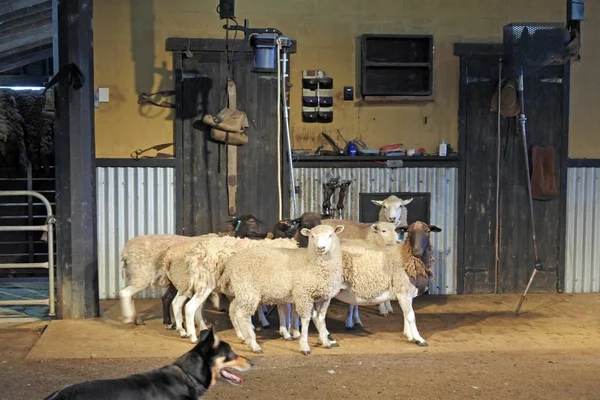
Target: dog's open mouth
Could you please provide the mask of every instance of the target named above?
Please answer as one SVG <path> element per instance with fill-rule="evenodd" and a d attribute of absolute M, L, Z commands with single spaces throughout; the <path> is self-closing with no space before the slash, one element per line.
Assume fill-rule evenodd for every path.
<path fill-rule="evenodd" d="M 243 380 L 237 376 L 230 372 L 224 369 L 223 368 L 220 372 L 221 376 L 227 381 L 232 384 L 238 386 L 242 384 Z"/>

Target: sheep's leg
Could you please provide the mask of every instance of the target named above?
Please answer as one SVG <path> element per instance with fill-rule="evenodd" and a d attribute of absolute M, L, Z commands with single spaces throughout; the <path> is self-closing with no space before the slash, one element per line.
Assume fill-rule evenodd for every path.
<path fill-rule="evenodd" d="M 355 329 L 353 320 L 353 316 L 355 308 L 355 305 L 349 304 L 348 307 L 348 311 L 345 320 L 345 329 L 349 330 L 353 330 Z"/>
<path fill-rule="evenodd" d="M 212 303 L 214 308 L 219 311 L 223 311 L 222 307 L 221 309 L 220 300 L 221 300 L 220 295 L 218 292 L 214 292 L 210 294 L 211 303 Z"/>
<path fill-rule="evenodd" d="M 379 313 L 381 316 L 388 317 L 389 315 L 388 311 L 384 303 L 379 303 L 381 304 L 378 304 Z"/>
<path fill-rule="evenodd" d="M 323 301 L 315 304 L 316 316 L 316 321 L 315 325 L 318 331 L 319 335 L 319 340 L 324 348 L 330 348 L 335 345 L 337 345 L 337 343 L 334 339 L 329 336 L 329 332 L 326 328 L 326 324 L 325 319 L 327 310 L 332 299 L 327 300 Z"/>
<path fill-rule="evenodd" d="M 287 325 L 287 317 L 288 309 L 287 305 L 279 304 L 278 303 L 277 307 L 279 318 L 279 332 L 283 337 L 286 340 L 292 340 L 292 338 L 288 330 Z"/>
<path fill-rule="evenodd" d="M 388 312 L 392 314 L 394 313 L 394 310 L 393 309 L 390 301 L 385 301 L 384 304 Z"/>
<path fill-rule="evenodd" d="M 136 317 L 136 313 L 133 298 L 134 295 L 146 287 L 137 287 L 130 285 L 120 291 L 121 306 L 123 318 L 123 323 L 134 323 L 137 325 L 142 325 L 145 323 Z"/>
<path fill-rule="evenodd" d="M 239 297 L 236 297 L 230 305 L 230 314 L 233 309 L 235 317 L 238 319 L 238 324 L 242 331 L 242 335 L 245 337 L 247 346 L 248 344 L 254 353 L 262 353 L 262 350 L 256 341 L 256 335 L 252 326 L 251 322 L 252 310 L 256 310 L 259 306 L 259 302 L 252 304 L 241 304 L 239 301 Z"/>
<path fill-rule="evenodd" d="M 233 327 L 237 337 L 240 341 L 241 343 L 245 343 L 246 341 L 245 337 L 242 331 L 242 328 L 239 323 L 238 316 L 238 311 L 239 306 L 238 302 L 234 303 L 232 300 L 230 301 L 229 312 L 230 318 L 232 322 Z"/>
<path fill-rule="evenodd" d="M 403 312 L 405 320 L 405 324 L 409 323 L 408 324 L 408 334 L 409 332 L 408 341 L 415 341 L 418 345 L 423 347 L 428 346 L 427 342 L 421 337 L 417 329 L 416 324 L 416 320 L 414 311 L 412 307 L 412 298 L 411 294 L 407 293 L 398 293 L 398 301 Z M 405 333 L 407 330 L 405 327 Z"/>
<path fill-rule="evenodd" d="M 192 344 L 197 342 L 196 330 L 194 322 L 194 318 L 196 314 L 199 314 L 198 323 L 200 331 L 208 329 L 204 321 L 201 311 L 205 302 L 212 292 L 212 288 L 204 288 L 201 292 L 196 292 L 185 306 L 185 314 L 186 320 L 187 336 L 190 337 Z"/>
<path fill-rule="evenodd" d="M 177 293 L 177 290 L 173 284 L 170 284 L 165 292 L 162 297 L 163 324 L 167 326 L 167 329 L 172 329 L 171 310 L 171 305 Z"/>
<path fill-rule="evenodd" d="M 301 334 L 299 342 L 300 347 L 300 351 L 303 355 L 307 355 L 311 353 L 310 348 L 308 344 L 308 330 L 310 322 L 313 309 L 313 302 L 307 304 L 303 304 L 299 307 L 295 304 L 296 312 L 300 315 L 301 321 Z"/>
<path fill-rule="evenodd" d="M 263 329 L 268 329 L 270 328 L 270 324 L 266 318 L 262 304 L 259 304 L 257 311 L 258 317 L 262 326 L 263 326 Z"/>
<path fill-rule="evenodd" d="M 300 317 L 297 311 L 294 306 L 292 306 L 291 319 L 291 334 L 293 339 L 297 339 L 300 338 L 301 334 L 300 329 Z"/>
<path fill-rule="evenodd" d="M 179 333 L 181 337 L 186 337 L 187 334 L 182 325 L 183 321 L 182 310 L 184 304 L 188 297 L 179 294 L 179 291 L 172 302 L 172 307 L 176 325 L 175 328 Z"/>
<path fill-rule="evenodd" d="M 359 309 L 358 305 L 355 305 L 354 309 L 353 320 L 354 324 L 362 326 L 362 322 L 360 319 L 359 313 Z"/>

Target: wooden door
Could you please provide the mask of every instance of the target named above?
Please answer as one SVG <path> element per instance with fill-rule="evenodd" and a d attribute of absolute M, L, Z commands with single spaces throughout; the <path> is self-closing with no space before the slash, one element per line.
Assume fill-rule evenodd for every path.
<path fill-rule="evenodd" d="M 228 74 L 224 47 L 209 46 L 203 51 L 194 51 L 191 58 L 181 55 L 181 70 L 178 74 L 181 106 L 177 117 L 180 122 L 181 136 L 182 165 L 181 210 L 180 233 L 187 235 L 196 235 L 225 230 L 229 221 L 227 187 L 227 145 L 210 139 L 210 128 L 201 121 L 206 113 L 215 114 L 227 105 L 226 80 Z M 250 127 L 246 130 L 250 141 L 238 149 L 237 215 L 252 213 L 272 227 L 278 220 L 277 145 L 278 126 L 277 121 L 277 74 L 257 73 L 251 71 L 252 53 L 247 51 L 234 70 L 233 77 L 237 91 L 237 108 L 247 114 Z"/>
<path fill-rule="evenodd" d="M 496 197 L 496 179 L 498 175 L 496 163 L 498 146 L 497 133 L 497 114 L 490 110 L 490 102 L 498 81 L 498 58 L 493 56 L 469 56 L 467 60 L 467 78 L 461 80 L 466 86 L 466 136 L 460 150 L 465 159 L 464 266 L 464 293 L 493 293 L 497 282 L 497 292 L 521 292 L 525 288 L 534 267 L 532 233 L 529 210 L 523 144 L 519 131 L 517 118 L 501 118 L 500 129 L 501 133 L 500 198 Z M 534 201 L 534 211 L 538 249 L 543 266 L 549 270 L 537 275 L 530 290 L 554 292 L 557 288 L 561 249 L 560 216 L 564 188 L 561 184 L 561 148 L 564 144 L 563 110 L 564 106 L 563 66 L 551 66 L 525 78 L 525 101 L 528 153 L 531 161 L 531 149 L 532 145 L 555 146 L 555 171 L 560 194 L 556 199 L 548 201 Z M 499 200 L 499 263 L 497 273 L 495 265 L 496 204 Z"/>

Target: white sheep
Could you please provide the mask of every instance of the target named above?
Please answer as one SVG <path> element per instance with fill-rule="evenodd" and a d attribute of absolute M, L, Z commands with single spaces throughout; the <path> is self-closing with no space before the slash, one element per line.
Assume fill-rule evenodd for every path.
<path fill-rule="evenodd" d="M 241 239 L 228 236 L 204 240 L 199 242 L 188 241 L 169 246 L 162 261 L 162 266 L 168 278 L 177 290 L 177 294 L 172 304 L 176 327 L 182 337 L 190 337 L 192 344 L 197 341 L 196 331 L 193 323 L 194 315 L 198 316 L 197 320 L 200 330 L 208 329 L 202 316 L 202 309 L 207 298 L 218 289 L 218 282 L 221 276 L 226 261 L 239 250 L 247 248 L 277 247 L 292 249 L 298 247 L 298 243 L 293 239 L 282 238 L 257 240 L 247 239 Z M 268 326 L 262 307 L 258 307 L 258 314 L 263 327 Z M 186 331 L 182 326 L 182 306 L 187 298 L 191 298 L 185 307 L 185 313 Z"/>
<path fill-rule="evenodd" d="M 133 301 L 133 296 L 140 291 L 152 286 L 167 287 L 169 283 L 164 274 L 164 271 L 160 268 L 165 250 L 171 245 L 185 241 L 195 240 L 194 238 L 186 236 L 170 234 L 160 234 L 156 235 L 144 235 L 135 237 L 127 241 L 121 252 L 121 260 L 123 263 L 122 273 L 124 278 L 128 280 L 128 286 L 120 291 L 120 297 L 123 319 L 124 323 L 130 323 L 135 321 L 136 325 L 143 322 L 136 316 L 135 307 Z"/>
<path fill-rule="evenodd" d="M 378 247 L 350 246 L 342 246 L 344 284 L 335 298 L 345 303 L 359 305 L 373 305 L 385 300 L 397 299 L 402 309 L 404 317 L 404 334 L 410 342 L 414 341 L 421 346 L 427 346 L 426 342 L 420 335 L 416 327 L 415 316 L 412 306 L 412 299 L 428 289 L 429 280 L 433 275 L 432 266 L 424 264 L 423 259 L 433 262 L 430 252 L 429 236 L 431 232 L 440 232 L 441 228 L 418 221 L 409 226 L 400 228 L 407 233 L 404 241 L 395 246 Z M 298 318 L 294 315 L 294 325 L 298 326 Z"/>
<path fill-rule="evenodd" d="M 403 200 L 394 195 L 391 195 L 383 200 L 372 200 L 372 203 L 380 207 L 379 216 L 379 221 L 393 223 L 396 227 L 408 225 L 407 220 L 407 210 L 406 206 L 413 201 L 413 198 Z M 371 223 L 360 223 L 347 220 L 330 219 L 328 220 L 323 220 L 323 223 L 332 226 L 339 224 L 344 225 L 345 229 L 341 238 L 367 239 L 370 229 Z M 394 311 L 389 300 L 378 305 L 378 309 L 381 316 L 386 317 Z M 351 304 L 349 308 L 350 315 L 354 314 L 355 323 L 361 324 L 357 309 Z M 353 328 L 352 323 L 346 327 Z"/>
<path fill-rule="evenodd" d="M 389 197 L 383 200 L 371 200 L 375 205 L 380 206 L 379 221 L 393 222 L 397 226 L 404 226 L 408 225 L 407 220 L 407 213 L 406 206 L 413 201 L 413 198 L 403 200 L 394 195 L 390 195 Z"/>
<path fill-rule="evenodd" d="M 319 339 L 324 348 L 330 348 L 333 344 L 328 337 L 325 322 L 326 312 L 332 298 L 339 292 L 342 282 L 342 259 L 338 234 L 344 230 L 343 226 L 332 227 L 324 225 L 319 225 L 311 229 L 303 228 L 300 234 L 309 237 L 308 248 L 288 249 L 275 248 L 263 249 L 248 249 L 240 251 L 231 257 L 226 264 L 221 281 L 221 290 L 235 297 L 230 305 L 230 317 L 235 328 L 255 353 L 262 352 L 250 323 L 250 317 L 260 303 L 281 305 L 291 303 L 302 322 L 302 330 L 300 340 L 300 352 L 305 355 L 310 353 L 308 342 L 308 327 L 314 306 L 316 316 L 313 320 L 319 333 Z"/>
<path fill-rule="evenodd" d="M 372 224 L 371 224 L 365 239 L 340 239 L 342 247 L 347 246 L 387 246 L 397 244 L 398 240 L 398 236 L 395 225 L 393 223 L 385 222 L 377 222 Z M 347 329 L 354 329 L 354 324 L 362 325 L 358 312 L 358 307 L 350 303 L 345 325 Z M 296 338 L 299 334 L 297 330 L 291 330 L 291 317 L 288 317 L 288 322 L 286 322 L 287 329 L 292 331 L 293 337 Z"/>

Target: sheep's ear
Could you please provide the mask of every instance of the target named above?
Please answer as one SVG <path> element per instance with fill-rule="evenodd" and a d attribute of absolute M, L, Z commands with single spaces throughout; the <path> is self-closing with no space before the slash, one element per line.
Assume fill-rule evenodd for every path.
<path fill-rule="evenodd" d="M 402 205 L 404 205 L 404 206 L 410 203 L 415 199 L 413 198 L 409 198 L 411 199 L 403 200 L 402 201 Z"/>
<path fill-rule="evenodd" d="M 430 231 L 433 232 L 440 232 L 442 231 L 441 228 L 440 228 L 435 225 L 430 225 L 429 228 L 430 226 Z"/>
<path fill-rule="evenodd" d="M 371 230 L 375 232 L 379 231 L 378 230 L 378 228 L 377 224 L 372 224 L 370 227 Z"/>
<path fill-rule="evenodd" d="M 406 233 L 409 227 L 407 226 L 398 226 L 400 227 L 396 227 L 395 232 L 403 234 Z"/>
<path fill-rule="evenodd" d="M 312 233 L 310 229 L 306 228 L 304 228 L 301 230 L 301 234 L 304 236 L 309 237 L 311 234 Z"/>
<path fill-rule="evenodd" d="M 381 206 L 383 202 L 384 201 L 378 200 L 371 200 L 373 204 L 378 205 L 376 206 Z"/>
<path fill-rule="evenodd" d="M 337 225 L 334 230 L 335 233 L 339 235 L 343 231 L 345 227 L 342 225 Z"/>

